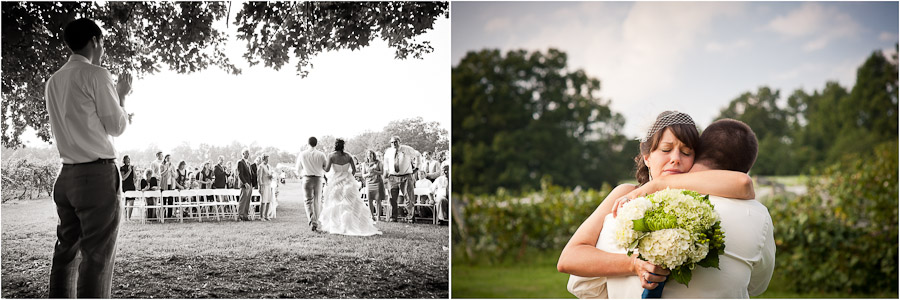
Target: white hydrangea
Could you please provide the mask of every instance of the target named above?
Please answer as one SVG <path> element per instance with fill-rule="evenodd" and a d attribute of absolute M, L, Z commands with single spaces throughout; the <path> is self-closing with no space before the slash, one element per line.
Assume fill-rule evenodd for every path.
<path fill-rule="evenodd" d="M 643 218 L 646 211 L 654 207 L 654 203 L 643 197 L 632 200 L 623 205 L 617 212 L 616 220 L 617 224 L 616 236 L 616 240 L 618 247 L 627 248 L 633 241 L 639 237 L 640 233 L 633 230 L 633 220 L 635 220 Z"/>
<path fill-rule="evenodd" d="M 669 269 L 677 267 L 688 261 L 691 257 L 694 242 L 691 234 L 687 230 L 679 228 L 673 229 L 665 229 L 654 231 L 644 238 L 638 247 L 641 256 L 651 263 Z"/>
<path fill-rule="evenodd" d="M 678 216 L 677 226 L 692 232 L 699 232 L 706 228 L 709 228 L 719 220 L 719 216 L 708 203 L 697 201 L 688 195 L 684 195 L 680 189 L 668 189 L 658 191 L 654 196 L 654 202 L 659 203 L 664 201 L 663 211 L 667 214 Z"/>

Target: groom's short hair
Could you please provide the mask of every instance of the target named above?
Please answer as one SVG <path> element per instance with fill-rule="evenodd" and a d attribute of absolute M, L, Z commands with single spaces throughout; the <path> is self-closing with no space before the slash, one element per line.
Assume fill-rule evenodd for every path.
<path fill-rule="evenodd" d="M 732 119 L 722 119 L 714 122 L 704 129 L 700 137 L 700 145 L 695 163 L 701 163 L 712 169 L 729 170 L 747 173 L 756 161 L 758 149 L 758 143 L 756 135 L 748 125 L 740 121 Z"/>
<path fill-rule="evenodd" d="M 308 140 L 308 144 L 313 147 L 315 147 L 317 145 L 317 141 L 316 137 L 310 137 Z"/>
<path fill-rule="evenodd" d="M 92 38 L 97 37 L 102 38 L 103 34 L 101 29 L 93 20 L 86 18 L 82 18 L 70 22 L 66 25 L 63 31 L 63 37 L 66 44 L 72 51 L 78 51 L 83 49 Z"/>

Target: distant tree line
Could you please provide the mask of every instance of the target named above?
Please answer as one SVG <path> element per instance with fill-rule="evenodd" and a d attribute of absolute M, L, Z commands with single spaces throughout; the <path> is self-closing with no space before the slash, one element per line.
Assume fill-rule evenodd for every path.
<path fill-rule="evenodd" d="M 633 159 L 638 153 L 637 141 L 625 137 L 621 132 L 625 118 L 609 109 L 610 100 L 598 96 L 601 86 L 599 80 L 586 75 L 583 70 L 570 70 L 567 65 L 567 54 L 551 48 L 546 53 L 517 50 L 503 54 L 497 50 L 470 51 L 452 71 L 452 91 L 453 193 L 493 193 L 500 189 L 525 192 L 539 189 L 541 180 L 548 179 L 561 186 L 599 188 L 605 183 L 612 185 L 633 178 Z M 756 92 L 745 92 L 724 107 L 717 118 L 733 118 L 746 122 L 756 132 L 760 145 L 758 159 L 751 173 L 757 175 L 785 175 L 808 174 L 812 168 L 827 166 L 847 154 L 869 154 L 875 146 L 898 138 L 897 54 L 888 57 L 876 50 L 857 71 L 857 82 L 849 91 L 835 82 L 828 82 L 823 89 L 807 93 L 799 89 L 783 100 L 779 91 L 762 85 Z"/>

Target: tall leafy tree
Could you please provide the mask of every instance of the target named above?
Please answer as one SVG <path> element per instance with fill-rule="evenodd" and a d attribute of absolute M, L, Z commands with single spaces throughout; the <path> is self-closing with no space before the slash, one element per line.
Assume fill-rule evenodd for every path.
<path fill-rule="evenodd" d="M 557 185 L 599 187 L 604 182 L 614 184 L 620 179 L 627 177 L 637 148 L 626 150 L 626 140 L 620 133 L 625 118 L 609 109 L 609 101 L 599 98 L 600 82 L 580 70 L 569 70 L 567 66 L 567 54 L 551 48 L 545 53 L 520 50 L 502 54 L 497 50 L 485 50 L 468 53 L 452 71 L 452 100 L 453 186 L 454 192 L 473 193 L 490 193 L 499 188 L 522 190 L 538 188 L 542 179 L 551 178 Z"/>
<path fill-rule="evenodd" d="M 65 25 L 72 20 L 83 17 L 92 18 L 102 23 L 105 31 L 105 66 L 114 73 L 130 72 L 139 76 L 157 71 L 164 66 L 182 73 L 194 72 L 212 65 L 218 66 L 232 73 L 239 73 L 222 51 L 226 34 L 212 27 L 212 23 L 226 16 L 227 8 L 225 2 L 110 2 L 104 5 L 90 2 L 2 2 L 2 92 L 3 104 L 2 143 L 4 147 L 16 147 L 21 145 L 21 135 L 27 127 L 34 128 L 41 139 L 50 142 L 50 129 L 43 98 L 45 81 L 68 59 L 70 53 L 64 44 L 62 32 Z"/>
<path fill-rule="evenodd" d="M 40 139 L 50 142 L 51 135 L 43 100 L 43 86 L 51 74 L 64 64 L 70 54 L 63 41 L 62 31 L 66 23 L 81 17 L 90 17 L 102 23 L 105 31 L 106 67 L 114 73 L 130 72 L 138 77 L 164 69 L 189 74 L 215 65 L 233 74 L 242 73 L 223 52 L 227 37 L 227 33 L 213 24 L 227 17 L 230 6 L 227 2 L 108 2 L 102 5 L 94 2 L 2 2 L 2 9 L 2 107 L 2 146 L 7 147 L 22 147 L 21 135 L 28 128 L 33 128 Z M 248 2 L 241 8 L 234 23 L 237 27 L 238 38 L 247 41 L 244 57 L 253 65 L 263 61 L 266 66 L 278 69 L 290 60 L 292 55 L 298 58 L 297 70 L 304 77 L 312 66 L 308 60 L 324 51 L 365 48 L 376 36 L 384 39 L 396 52 L 396 58 L 421 57 L 433 50 L 429 41 L 420 41 L 415 38 L 430 29 L 437 17 L 449 18 L 449 2 L 374 2 L 352 3 L 308 2 Z"/>

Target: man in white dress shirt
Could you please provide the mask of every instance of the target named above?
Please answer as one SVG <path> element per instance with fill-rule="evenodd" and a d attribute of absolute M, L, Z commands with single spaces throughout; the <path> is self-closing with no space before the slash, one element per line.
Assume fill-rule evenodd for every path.
<path fill-rule="evenodd" d="M 162 166 L 163 152 L 159 150 L 156 154 L 156 156 L 157 160 L 151 162 L 151 167 L 152 173 L 151 178 L 157 178 L 157 182 L 159 182 L 160 178 L 160 174 Z M 148 178 L 149 182 L 150 178 Z"/>
<path fill-rule="evenodd" d="M 756 200 L 739 200 L 710 196 L 710 200 L 719 214 L 722 228 L 725 233 L 725 254 L 719 256 L 719 269 L 699 267 L 693 269 L 689 287 L 679 283 L 671 281 L 664 286 L 662 298 L 718 298 L 722 299 L 747 298 L 761 294 L 766 290 L 774 270 L 775 250 L 772 221 L 766 207 Z M 700 146 L 691 172 L 716 169 L 748 172 L 754 163 L 757 155 L 757 139 L 751 128 L 740 121 L 729 119 L 724 119 L 713 122 L 702 132 Z M 568 290 L 580 298 L 591 298 L 607 296 L 611 298 L 640 298 L 643 290 L 638 276 L 605 277 L 586 277 L 570 276 Z M 610 245 L 603 244 L 597 247 L 609 248 Z M 625 253 L 624 249 L 614 247 L 621 253 Z"/>
<path fill-rule="evenodd" d="M 397 136 L 393 136 L 390 140 L 391 147 L 385 149 L 384 160 L 383 175 L 387 178 L 390 194 L 391 215 L 389 220 L 394 221 L 398 220 L 398 199 L 401 188 L 406 199 L 405 204 L 407 211 L 407 222 L 412 223 L 414 220 L 414 206 L 415 202 L 414 191 L 414 182 L 413 175 L 418 169 L 417 162 L 419 161 L 420 153 L 414 149 L 406 145 L 401 145 L 401 139 Z"/>
<path fill-rule="evenodd" d="M 110 72 L 100 66 L 104 51 L 104 37 L 101 29 L 90 19 L 83 18 L 70 22 L 64 29 L 63 36 L 66 44 L 73 53 L 66 64 L 50 77 L 45 87 L 45 100 L 51 128 L 63 165 L 54 186 L 53 197 L 59 219 L 50 275 L 49 298 L 110 298 L 112 273 L 114 268 L 117 235 L 121 212 L 118 200 L 121 192 L 120 175 L 115 163 L 116 151 L 110 138 L 121 135 L 127 126 L 128 118 L 124 108 L 125 96 L 131 91 L 131 76 L 122 74 L 115 83 Z"/>
<path fill-rule="evenodd" d="M 304 181 L 305 201 L 305 205 L 310 227 L 313 232 L 319 232 L 318 228 L 320 227 L 319 219 L 319 215 L 321 208 L 322 179 L 325 173 L 326 157 L 324 153 L 316 149 L 317 141 L 316 137 L 310 137 L 308 141 L 309 149 L 301 152 L 297 157 L 298 173 Z"/>

